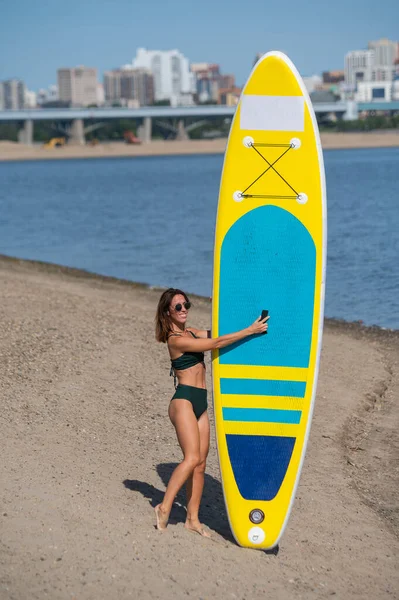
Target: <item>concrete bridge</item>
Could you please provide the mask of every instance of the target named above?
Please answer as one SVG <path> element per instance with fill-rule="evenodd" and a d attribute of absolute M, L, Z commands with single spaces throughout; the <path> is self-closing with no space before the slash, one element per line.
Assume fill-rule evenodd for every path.
<path fill-rule="evenodd" d="M 33 134 L 34 122 L 47 120 L 70 123 L 69 130 L 69 143 L 80 144 L 85 144 L 85 121 L 90 123 L 88 129 L 94 129 L 92 122 L 113 119 L 135 119 L 140 122 L 139 135 L 143 142 L 151 141 L 152 119 L 178 119 L 178 125 L 176 129 L 177 138 L 181 139 L 188 136 L 183 120 L 190 118 L 205 120 L 210 118 L 221 117 L 231 118 L 234 114 L 235 107 L 216 105 L 199 105 L 201 106 L 179 107 L 151 106 L 132 109 L 128 108 L 55 108 L 6 110 L 0 111 L 0 122 L 17 122 L 21 124 L 19 135 L 19 141 L 26 144 L 33 144 Z M 370 111 L 374 110 L 395 111 L 399 110 L 399 102 L 382 102 L 359 104 L 353 101 L 341 101 L 326 103 L 313 103 L 315 113 L 328 115 L 333 114 L 338 118 L 342 118 L 346 120 L 357 119 L 359 111 L 366 110 Z"/>

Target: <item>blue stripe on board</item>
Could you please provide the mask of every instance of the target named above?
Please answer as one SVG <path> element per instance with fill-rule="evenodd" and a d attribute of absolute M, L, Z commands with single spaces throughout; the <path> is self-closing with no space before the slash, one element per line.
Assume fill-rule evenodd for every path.
<path fill-rule="evenodd" d="M 223 410 L 223 419 L 226 421 L 251 422 L 263 422 L 289 424 L 299 424 L 301 417 L 301 411 L 295 410 L 272 409 L 252 408 L 235 408 L 225 407 Z"/>
<path fill-rule="evenodd" d="M 295 437 L 261 436 L 227 434 L 226 438 L 229 456 L 237 486 L 242 497 L 247 500 L 255 500 L 270 501 L 276 496 L 284 480 L 285 475 L 290 462 L 295 443 Z"/>
<path fill-rule="evenodd" d="M 251 395 L 274 396 L 282 396 L 303 398 L 305 396 L 306 382 L 274 380 L 227 378 L 220 378 L 221 394 Z"/>

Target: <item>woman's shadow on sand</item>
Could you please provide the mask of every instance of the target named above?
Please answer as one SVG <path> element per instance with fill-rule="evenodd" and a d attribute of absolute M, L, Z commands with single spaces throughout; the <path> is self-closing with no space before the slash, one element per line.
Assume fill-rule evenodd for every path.
<path fill-rule="evenodd" d="M 200 518 L 201 522 L 230 542 L 236 543 L 231 533 L 225 508 L 221 483 L 210 475 L 205 473 L 205 479 L 204 490 L 200 510 Z M 144 497 L 149 499 L 151 506 L 154 507 L 162 501 L 165 492 L 152 485 L 142 481 L 126 479 L 123 483 L 127 489 L 134 491 L 140 492 Z M 169 520 L 170 524 L 184 523 L 186 519 L 186 498 L 184 488 L 182 488 L 175 500 Z M 176 467 L 178 463 L 162 463 L 157 465 L 157 471 L 166 489 L 166 487 L 173 471 Z"/>

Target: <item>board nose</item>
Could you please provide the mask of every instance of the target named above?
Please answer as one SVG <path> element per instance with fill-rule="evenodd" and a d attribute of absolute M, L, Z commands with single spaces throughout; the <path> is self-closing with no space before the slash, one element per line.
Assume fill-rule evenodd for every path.
<path fill-rule="evenodd" d="M 295 68 L 289 59 L 277 51 L 261 58 L 258 62 L 247 84 L 244 89 L 243 94 L 254 94 L 258 95 L 261 89 L 264 95 L 275 96 L 303 96 L 298 80 L 292 76 L 292 68 Z M 288 63 L 292 64 L 290 68 Z"/>

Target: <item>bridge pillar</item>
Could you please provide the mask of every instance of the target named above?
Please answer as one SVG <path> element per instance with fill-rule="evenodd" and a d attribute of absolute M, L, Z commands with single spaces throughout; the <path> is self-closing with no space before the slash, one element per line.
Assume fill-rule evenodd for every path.
<path fill-rule="evenodd" d="M 143 120 L 142 124 L 138 127 L 138 136 L 142 143 L 147 143 L 151 142 L 152 134 L 152 121 L 151 117 L 145 117 Z"/>
<path fill-rule="evenodd" d="M 22 143 L 28 145 L 32 145 L 33 143 L 33 121 L 30 119 L 24 120 L 23 127 L 19 130 L 18 135 L 18 139 L 19 143 Z"/>
<path fill-rule="evenodd" d="M 184 121 L 185 120 L 181 119 L 178 122 L 177 129 L 176 140 L 182 141 L 190 139 L 184 125 Z"/>
<path fill-rule="evenodd" d="M 343 116 L 343 120 L 357 120 L 358 118 L 358 107 L 357 102 L 352 100 L 348 100 L 346 103 L 347 105 L 347 109 Z"/>
<path fill-rule="evenodd" d="M 69 137 L 68 144 L 73 145 L 85 145 L 85 139 L 84 124 L 83 119 L 74 119 L 72 122 L 69 133 Z"/>

